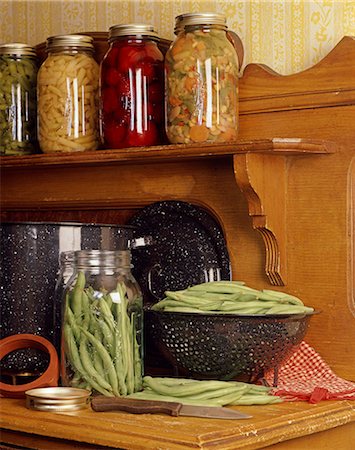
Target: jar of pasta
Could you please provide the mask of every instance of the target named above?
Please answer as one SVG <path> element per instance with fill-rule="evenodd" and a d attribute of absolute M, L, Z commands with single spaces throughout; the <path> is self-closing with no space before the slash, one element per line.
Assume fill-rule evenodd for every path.
<path fill-rule="evenodd" d="M 37 129 L 36 87 L 38 66 L 36 53 L 34 48 L 26 44 L 19 43 L 0 44 L 0 155 L 20 155 L 34 153 L 37 149 L 37 139 L 36 135 Z"/>
<path fill-rule="evenodd" d="M 94 57 L 93 37 L 84 35 L 61 35 L 48 38 L 46 47 L 47 57 L 40 67 L 38 74 L 38 137 L 41 150 L 45 153 L 56 152 L 73 152 L 89 150 L 95 150 L 98 146 L 99 141 L 98 110 L 99 80 L 99 66 Z"/>
<path fill-rule="evenodd" d="M 139 146 L 148 146 L 163 143 L 165 134 L 164 119 L 164 58 L 157 44 L 160 39 L 152 26 L 143 24 L 113 25 L 109 31 L 110 48 L 101 62 L 100 73 L 101 132 L 105 148 L 117 148 Z"/>
<path fill-rule="evenodd" d="M 166 130 L 169 141 L 173 143 L 228 142 L 237 140 L 239 111 L 238 98 L 238 57 L 235 49 L 227 36 L 227 29 L 226 20 L 223 15 L 215 13 L 191 13 L 183 15 L 176 23 L 179 33 L 165 55 L 165 74 L 166 84 L 165 99 L 167 112 L 166 117 Z"/>

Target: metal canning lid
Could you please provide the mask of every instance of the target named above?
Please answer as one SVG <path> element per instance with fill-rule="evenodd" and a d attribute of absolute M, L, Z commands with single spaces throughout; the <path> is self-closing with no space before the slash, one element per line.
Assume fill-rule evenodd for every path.
<path fill-rule="evenodd" d="M 218 25 L 222 26 L 227 29 L 226 18 L 223 14 L 217 13 L 187 13 L 176 16 L 175 21 L 175 26 L 174 30 L 175 34 L 182 30 L 185 26 L 194 25 Z"/>
<path fill-rule="evenodd" d="M 138 24 L 132 23 L 134 24 L 122 24 L 111 26 L 109 29 L 109 41 L 113 40 L 117 37 L 132 35 L 148 36 L 159 41 L 159 37 L 156 31 L 152 25 L 142 24 L 136 23 Z"/>
<path fill-rule="evenodd" d="M 40 388 L 28 390 L 25 392 L 26 396 L 26 407 L 30 409 L 45 411 L 72 411 L 87 408 L 90 402 L 91 391 L 84 389 L 65 387 L 48 387 L 44 388 Z"/>
<path fill-rule="evenodd" d="M 59 35 L 48 37 L 46 43 L 46 50 L 49 51 L 55 49 L 66 47 L 75 48 L 94 50 L 93 41 L 93 37 L 86 35 L 80 35 L 73 34 L 71 35 Z"/>
<path fill-rule="evenodd" d="M 21 43 L 8 43 L 6 44 L 0 44 L 0 54 L 5 55 L 7 55 L 12 56 L 10 55 L 19 56 L 27 56 L 36 57 L 37 55 L 34 47 L 27 45 L 29 44 Z"/>

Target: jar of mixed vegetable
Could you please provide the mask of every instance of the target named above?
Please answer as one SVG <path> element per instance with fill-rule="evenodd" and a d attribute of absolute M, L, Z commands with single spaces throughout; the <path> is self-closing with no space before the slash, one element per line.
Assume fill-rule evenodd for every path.
<path fill-rule="evenodd" d="M 159 37 L 152 26 L 143 24 L 113 25 L 109 31 L 110 48 L 102 60 L 100 69 L 101 131 L 103 143 L 106 148 L 119 148 L 137 146 L 148 146 L 163 143 L 165 134 L 164 119 L 164 58 L 158 46 Z"/>
<path fill-rule="evenodd" d="M 38 73 L 38 135 L 40 147 L 44 153 L 57 152 L 73 152 L 97 149 L 99 142 L 98 110 L 99 80 L 99 66 L 94 57 L 93 37 L 84 35 L 62 35 L 47 38 L 47 57 L 41 66 Z"/>
<path fill-rule="evenodd" d="M 166 53 L 165 61 L 166 94 L 165 99 L 167 112 L 166 119 L 166 130 L 169 141 L 173 143 L 228 142 L 237 140 L 239 111 L 238 104 L 238 57 L 235 49 L 227 36 L 227 29 L 226 20 L 223 15 L 215 13 L 191 13 L 178 16 L 175 25 L 176 38 Z"/>
<path fill-rule="evenodd" d="M 18 43 L 9 43 L 0 46 L 0 155 L 20 155 L 34 153 L 37 149 L 37 139 L 36 135 L 37 123 L 36 88 L 38 66 L 36 53 L 34 48 L 26 44 Z"/>
<path fill-rule="evenodd" d="M 63 385 L 90 389 L 95 393 L 111 396 L 127 395 L 142 389 L 143 360 L 142 311 L 143 306 L 141 291 L 131 272 L 131 258 L 129 250 L 115 251 L 93 250 L 82 250 L 74 252 L 74 273 L 68 283 L 64 293 L 62 324 L 62 367 L 61 376 Z"/>

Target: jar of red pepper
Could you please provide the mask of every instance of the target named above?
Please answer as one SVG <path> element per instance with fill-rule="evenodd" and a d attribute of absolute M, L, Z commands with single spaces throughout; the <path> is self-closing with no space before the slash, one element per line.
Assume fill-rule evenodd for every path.
<path fill-rule="evenodd" d="M 119 148 L 137 146 L 149 146 L 163 143 L 165 134 L 164 129 L 164 57 L 158 46 L 159 38 L 157 33 L 151 25 L 139 24 L 125 24 L 109 27 L 109 40 L 110 46 L 101 63 L 100 70 L 101 137 L 105 148 Z"/>

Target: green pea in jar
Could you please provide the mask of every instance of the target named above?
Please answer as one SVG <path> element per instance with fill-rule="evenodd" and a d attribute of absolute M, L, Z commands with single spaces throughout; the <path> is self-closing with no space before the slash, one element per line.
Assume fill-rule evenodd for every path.
<path fill-rule="evenodd" d="M 38 66 L 37 56 L 34 48 L 26 44 L 20 43 L 10 43 L 0 45 L 0 155 L 21 155 L 35 153 L 37 150 L 37 116 L 36 89 Z"/>
<path fill-rule="evenodd" d="M 168 138 L 171 143 L 181 143 L 228 142 L 237 140 L 239 111 L 238 94 L 238 76 L 239 68 L 237 52 L 228 38 L 226 20 L 223 15 L 215 13 L 189 13 L 177 17 L 175 29 L 176 37 L 165 56 L 166 102 L 166 130 Z"/>

